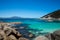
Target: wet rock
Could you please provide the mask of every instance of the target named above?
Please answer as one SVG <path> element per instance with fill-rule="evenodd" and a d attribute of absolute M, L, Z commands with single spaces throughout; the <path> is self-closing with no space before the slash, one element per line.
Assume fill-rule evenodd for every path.
<path fill-rule="evenodd" d="M 45 37 L 46 37 L 50 40 L 54 39 L 53 38 L 52 34 L 50 33 L 48 34 L 46 34 Z M 52 36 L 52 37 L 51 38 L 51 36 Z"/>
<path fill-rule="evenodd" d="M 18 32 L 15 34 L 20 37 L 23 35 Z"/>
<path fill-rule="evenodd" d="M 45 35 L 49 40 L 60 40 L 60 30 L 56 30 L 55 32 Z"/>
<path fill-rule="evenodd" d="M 55 35 L 59 35 L 60 37 L 60 30 L 58 30 L 52 33 Z"/>
<path fill-rule="evenodd" d="M 30 39 L 32 36 L 33 38 L 33 34 L 29 34 Z"/>
<path fill-rule="evenodd" d="M 34 39 L 35 40 L 49 40 L 47 37 L 43 36 L 39 36 Z"/>
<path fill-rule="evenodd" d="M 58 31 L 53 32 L 54 40 L 60 40 L 60 30 L 56 30 Z"/>

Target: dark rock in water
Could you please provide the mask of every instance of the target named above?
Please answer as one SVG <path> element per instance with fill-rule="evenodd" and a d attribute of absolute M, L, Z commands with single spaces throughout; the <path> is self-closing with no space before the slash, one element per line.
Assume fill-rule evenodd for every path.
<path fill-rule="evenodd" d="M 29 39 L 33 40 L 31 39 L 35 37 L 34 34 L 30 33 L 28 29 L 26 28 L 30 28 L 28 26 L 28 24 L 14 24 L 10 26 L 17 28 L 16 30 L 19 31 L 20 34 L 22 34 L 22 37 Z"/>
<path fill-rule="evenodd" d="M 53 34 L 58 35 L 60 36 L 60 30 L 58 30 L 53 33 Z"/>
<path fill-rule="evenodd" d="M 23 37 L 27 38 L 31 38 L 34 37 L 34 34 L 32 34 L 29 32 L 27 31 L 29 30 L 25 30 L 21 29 L 23 30 L 18 30 L 23 36 Z"/>
<path fill-rule="evenodd" d="M 46 37 L 50 40 L 51 40 L 51 34 L 48 34 L 44 36 Z"/>
<path fill-rule="evenodd" d="M 28 24 L 13 24 L 10 26 L 17 28 L 25 28 L 23 29 L 28 28 Z"/>
<path fill-rule="evenodd" d="M 55 40 L 60 40 L 60 30 L 58 30 L 54 32 L 53 35 L 55 38 Z"/>
<path fill-rule="evenodd" d="M 60 40 L 60 30 L 58 30 L 56 31 L 51 34 L 46 35 L 46 37 L 50 39 L 51 40 Z"/>

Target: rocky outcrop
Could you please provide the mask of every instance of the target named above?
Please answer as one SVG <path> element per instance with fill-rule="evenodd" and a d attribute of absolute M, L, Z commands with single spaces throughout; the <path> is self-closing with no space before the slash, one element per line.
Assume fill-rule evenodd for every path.
<path fill-rule="evenodd" d="M 59 10 L 52 12 L 48 14 L 41 17 L 41 19 L 44 19 L 49 21 L 56 20 L 60 20 L 60 10 Z"/>
<path fill-rule="evenodd" d="M 21 30 L 21 32 L 18 32 L 15 28 L 13 28 L 7 24 L 19 24 L 19 23 L 0 23 L 0 40 L 31 40 L 33 38 L 33 34 L 28 32 L 28 33 L 26 33 L 26 35 L 25 34 L 23 35 L 23 32 L 26 32 Z M 29 33 L 29 34 L 28 33 Z M 28 34 L 28 35 L 27 35 Z M 27 36 L 27 37 L 26 36 Z"/>
<path fill-rule="evenodd" d="M 1 31 L 0 29 L 0 40 L 6 40 L 7 38 L 5 37 L 7 37 L 2 29 Z"/>
<path fill-rule="evenodd" d="M 60 30 L 58 30 L 50 34 L 47 34 L 46 37 L 50 40 L 60 40 Z"/>
<path fill-rule="evenodd" d="M 53 37 L 54 35 L 55 40 L 60 40 L 60 30 L 56 30 L 58 31 L 53 32 Z"/>

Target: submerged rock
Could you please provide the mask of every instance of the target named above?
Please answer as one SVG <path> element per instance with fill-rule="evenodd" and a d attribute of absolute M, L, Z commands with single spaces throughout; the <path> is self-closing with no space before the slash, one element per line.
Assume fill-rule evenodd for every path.
<path fill-rule="evenodd" d="M 21 29 L 20 28 L 20 32 L 18 31 L 14 28 L 13 28 L 7 24 L 11 24 L 9 23 L 1 23 L 0 26 L 1 27 L 0 30 L 0 40 L 29 40 L 33 39 L 33 37 L 34 35 L 26 30 L 24 29 L 25 30 Z M 16 24 L 16 23 L 15 22 L 15 24 Z"/>

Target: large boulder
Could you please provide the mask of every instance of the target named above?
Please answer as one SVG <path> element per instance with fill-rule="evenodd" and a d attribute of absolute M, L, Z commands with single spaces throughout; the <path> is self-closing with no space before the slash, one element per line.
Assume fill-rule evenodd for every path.
<path fill-rule="evenodd" d="M 55 40 L 55 38 L 53 34 L 51 33 L 46 35 L 45 36 L 50 40 Z"/>
<path fill-rule="evenodd" d="M 55 32 L 45 35 L 48 39 L 53 40 L 60 40 L 60 30 L 56 30 Z"/>
<path fill-rule="evenodd" d="M 8 36 L 13 40 L 17 40 L 17 38 L 13 35 Z"/>
<path fill-rule="evenodd" d="M 3 30 L 0 30 L 0 40 L 6 40 L 6 35 Z"/>
<path fill-rule="evenodd" d="M 60 30 L 55 30 L 57 31 L 53 32 L 53 34 L 58 35 L 60 36 Z"/>
<path fill-rule="evenodd" d="M 56 30 L 58 31 L 53 32 L 53 37 L 54 35 L 55 40 L 60 40 L 60 30 Z"/>

